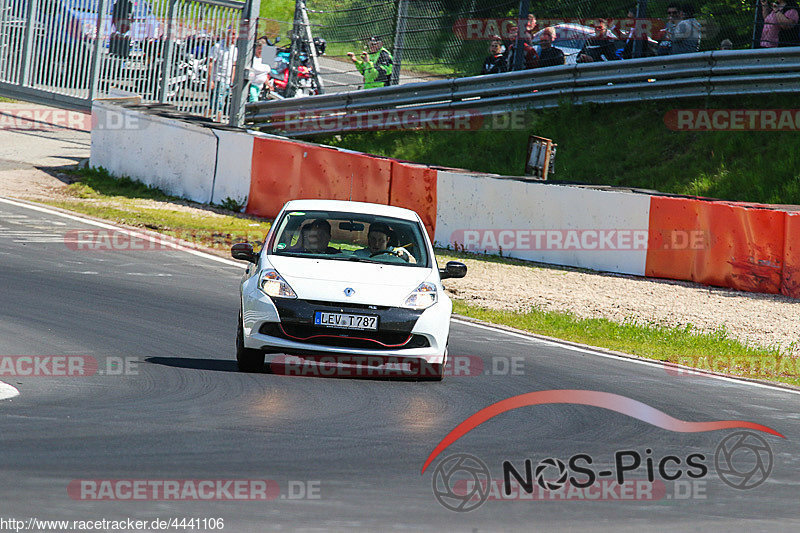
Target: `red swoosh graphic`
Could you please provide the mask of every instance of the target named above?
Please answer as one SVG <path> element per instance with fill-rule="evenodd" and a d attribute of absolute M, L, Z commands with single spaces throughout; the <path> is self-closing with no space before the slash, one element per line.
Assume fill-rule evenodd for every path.
<path fill-rule="evenodd" d="M 440 442 L 429 456 L 422 468 L 422 474 L 438 455 L 457 440 L 479 425 L 498 415 L 520 407 L 547 404 L 576 404 L 598 407 L 618 412 L 670 431 L 687 433 L 712 431 L 721 429 L 740 428 L 752 429 L 785 438 L 782 434 L 766 426 L 752 422 L 739 421 L 690 422 L 677 419 L 644 403 L 623 396 L 604 392 L 581 390 L 548 390 L 528 393 L 512 397 L 493 404 L 472 415 L 457 426 Z"/>

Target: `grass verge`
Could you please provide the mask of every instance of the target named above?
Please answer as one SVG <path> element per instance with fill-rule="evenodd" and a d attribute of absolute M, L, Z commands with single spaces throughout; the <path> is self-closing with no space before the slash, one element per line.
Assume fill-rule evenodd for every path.
<path fill-rule="evenodd" d="M 498 311 L 470 304 L 454 298 L 454 312 L 461 315 L 534 333 L 622 352 L 654 360 L 681 364 L 690 367 L 754 379 L 759 379 L 800 386 L 800 359 L 791 357 L 777 348 L 746 345 L 730 337 L 724 329 L 709 333 L 696 331 L 691 326 L 675 328 L 629 322 L 621 323 L 602 318 L 584 319 L 571 314 L 534 309 L 526 312 Z M 67 187 L 63 199 L 47 201 L 43 203 L 123 224 L 153 230 L 169 236 L 181 238 L 224 254 L 232 242 L 260 241 L 269 229 L 270 222 L 227 210 L 194 204 L 170 196 L 159 190 L 128 179 L 114 179 L 104 170 L 84 169 L 72 172 L 72 178 L 78 180 Z M 526 265 L 532 268 L 540 266 L 519 260 L 439 250 L 437 256 L 439 263 L 464 258 L 502 264 Z M 680 376 L 688 373 L 665 365 L 665 373 Z M 199 208 L 204 211 L 187 210 L 186 206 Z"/>
<path fill-rule="evenodd" d="M 628 322 L 620 323 L 601 318 L 583 319 L 568 313 L 546 311 L 535 309 L 525 312 L 493 310 L 454 300 L 454 312 L 469 317 L 534 333 L 608 349 L 659 361 L 753 379 L 766 380 L 800 386 L 800 360 L 781 353 L 780 349 L 749 346 L 730 338 L 725 330 L 708 333 L 694 331 L 691 325 L 681 328 L 672 328 Z M 665 365 L 665 375 L 687 376 L 690 372 Z"/>
<path fill-rule="evenodd" d="M 83 169 L 72 173 L 72 178 L 78 180 L 66 187 L 64 199 L 43 201 L 50 205 L 130 226 L 153 230 L 168 236 L 222 251 L 226 250 L 233 242 L 260 241 L 270 228 L 270 222 L 237 213 L 233 210 L 192 203 L 166 194 L 159 190 L 126 178 L 114 179 L 103 169 Z M 236 207 L 234 201 L 228 201 L 228 207 Z M 187 205 L 204 210 L 187 209 Z"/>

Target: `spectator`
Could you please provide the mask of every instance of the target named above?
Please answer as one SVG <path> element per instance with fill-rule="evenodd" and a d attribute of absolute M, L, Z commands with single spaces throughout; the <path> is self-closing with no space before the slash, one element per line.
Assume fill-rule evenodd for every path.
<path fill-rule="evenodd" d="M 254 54 L 250 69 L 248 69 L 248 80 L 250 84 L 248 96 L 248 102 L 255 102 L 259 101 L 259 97 L 264 85 L 270 83 L 270 72 L 271 68 L 269 64 L 264 64 L 262 60 L 262 47 L 268 43 L 266 37 L 262 37 L 257 40 L 255 47 Z"/>
<path fill-rule="evenodd" d="M 114 29 L 109 38 L 109 55 L 125 58 L 129 58 L 131 45 L 131 37 L 126 34 L 130 31 L 133 18 L 133 4 L 132 0 L 115 0 L 112 10 L 112 18 L 111 22 Z"/>
<path fill-rule="evenodd" d="M 387 86 L 391 85 L 391 77 L 393 69 L 393 58 L 391 54 L 387 49 L 383 47 L 381 39 L 374 35 L 367 43 L 369 52 L 363 51 L 359 60 L 352 51 L 347 54 L 364 77 L 364 88 L 366 89 Z"/>
<path fill-rule="evenodd" d="M 672 41 L 671 54 L 695 53 L 699 51 L 701 36 L 701 25 L 699 21 L 694 18 L 694 6 L 690 3 L 686 3 L 681 6 L 681 19 L 674 29 Z"/>
<path fill-rule="evenodd" d="M 531 13 L 532 14 L 528 14 L 527 21 L 525 26 L 525 30 L 523 35 L 524 39 L 527 44 L 532 45 L 533 43 L 533 36 L 536 32 L 537 20 L 535 14 Z"/>
<path fill-rule="evenodd" d="M 523 32 L 523 36 L 521 42 L 524 52 L 524 69 L 536 68 L 538 64 L 538 56 L 532 44 L 532 35 L 529 40 L 527 36 L 527 32 Z M 518 26 L 513 26 L 509 28 L 509 34 L 513 36 L 506 46 L 505 57 L 505 62 L 509 71 L 514 70 L 515 65 L 516 37 L 518 30 Z M 535 17 L 534 19 L 534 27 L 535 25 Z"/>
<path fill-rule="evenodd" d="M 667 20 L 665 24 L 665 28 L 661 30 L 662 38 L 659 43 L 658 55 L 669 55 L 671 52 L 673 33 L 675 28 L 680 20 L 680 6 L 676 3 L 670 3 L 667 8 Z"/>
<path fill-rule="evenodd" d="M 130 30 L 131 26 L 133 5 L 132 0 L 115 0 L 112 11 L 112 20 L 111 22 L 118 34 L 125 34 Z"/>
<path fill-rule="evenodd" d="M 237 55 L 238 50 L 235 42 L 236 34 L 233 29 L 229 28 L 223 41 L 217 42 L 212 48 L 209 55 L 210 59 L 208 68 L 209 76 L 209 88 L 211 92 L 210 105 L 210 112 L 217 115 L 217 121 L 221 121 L 222 114 L 226 106 L 234 80 Z"/>
<path fill-rule="evenodd" d="M 586 41 L 583 48 L 578 54 L 577 62 L 582 63 L 600 61 L 609 61 L 618 60 L 617 52 L 617 39 L 611 36 L 607 29 L 607 22 L 602 19 L 596 19 L 593 25 L 595 33 L 594 37 Z"/>
<path fill-rule="evenodd" d="M 762 13 L 764 18 L 764 24 L 761 39 L 761 47 L 768 48 L 782 46 L 797 46 L 800 42 L 800 35 L 798 32 L 798 6 L 794 0 L 791 1 L 791 5 L 785 0 L 778 0 L 774 1 L 770 4 L 768 0 L 761 0 Z"/>
<path fill-rule="evenodd" d="M 555 38 L 556 32 L 552 26 L 544 29 L 540 35 L 540 44 L 541 50 L 539 56 L 539 67 L 546 67 L 566 64 L 565 63 L 565 57 L 563 51 L 558 48 L 552 46 L 552 43 Z"/>
<path fill-rule="evenodd" d="M 629 8 L 626 16 L 630 23 L 628 32 L 620 31 L 620 36 L 626 39 L 621 55 L 622 59 L 632 59 L 636 51 L 634 46 L 638 41 L 642 41 L 639 50 L 643 57 L 651 57 L 655 55 L 658 47 L 656 42 L 652 40 L 647 28 L 644 28 L 636 17 L 636 7 Z M 609 31 L 614 31 L 614 26 Z"/>
<path fill-rule="evenodd" d="M 485 59 L 481 74 L 493 74 L 505 72 L 508 70 L 505 58 L 503 54 L 503 45 L 499 38 L 496 38 L 491 41 L 489 49 L 489 56 Z"/>
<path fill-rule="evenodd" d="M 732 50 L 733 44 L 731 40 L 729 39 L 725 39 L 721 41 L 720 46 L 720 50 Z"/>

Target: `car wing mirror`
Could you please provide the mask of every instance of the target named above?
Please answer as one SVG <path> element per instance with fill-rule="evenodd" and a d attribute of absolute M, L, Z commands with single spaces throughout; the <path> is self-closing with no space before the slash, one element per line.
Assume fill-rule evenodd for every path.
<path fill-rule="evenodd" d="M 247 261 L 253 263 L 257 263 L 257 255 L 254 251 L 252 245 L 249 243 L 237 243 L 232 246 L 231 251 L 231 256 L 235 259 Z"/>
<path fill-rule="evenodd" d="M 440 269 L 440 279 L 461 278 L 465 277 L 467 272 L 467 266 L 462 263 L 454 261 L 449 261 L 446 265 L 444 269 Z"/>

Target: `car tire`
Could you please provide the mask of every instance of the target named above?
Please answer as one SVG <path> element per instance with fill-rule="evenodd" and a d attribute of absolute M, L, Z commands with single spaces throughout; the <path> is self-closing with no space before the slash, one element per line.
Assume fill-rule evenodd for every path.
<path fill-rule="evenodd" d="M 432 381 L 439 382 L 443 380 L 448 356 L 448 346 L 447 344 L 444 351 L 443 362 L 436 364 L 430 364 L 426 366 L 432 371 L 430 375 L 423 376 L 419 377 L 420 381 Z"/>
<path fill-rule="evenodd" d="M 247 348 L 244 346 L 243 333 L 242 316 L 240 313 L 238 321 L 236 344 L 236 355 L 238 370 L 242 372 L 254 373 L 263 371 L 265 360 L 265 353 L 261 350 Z"/>

